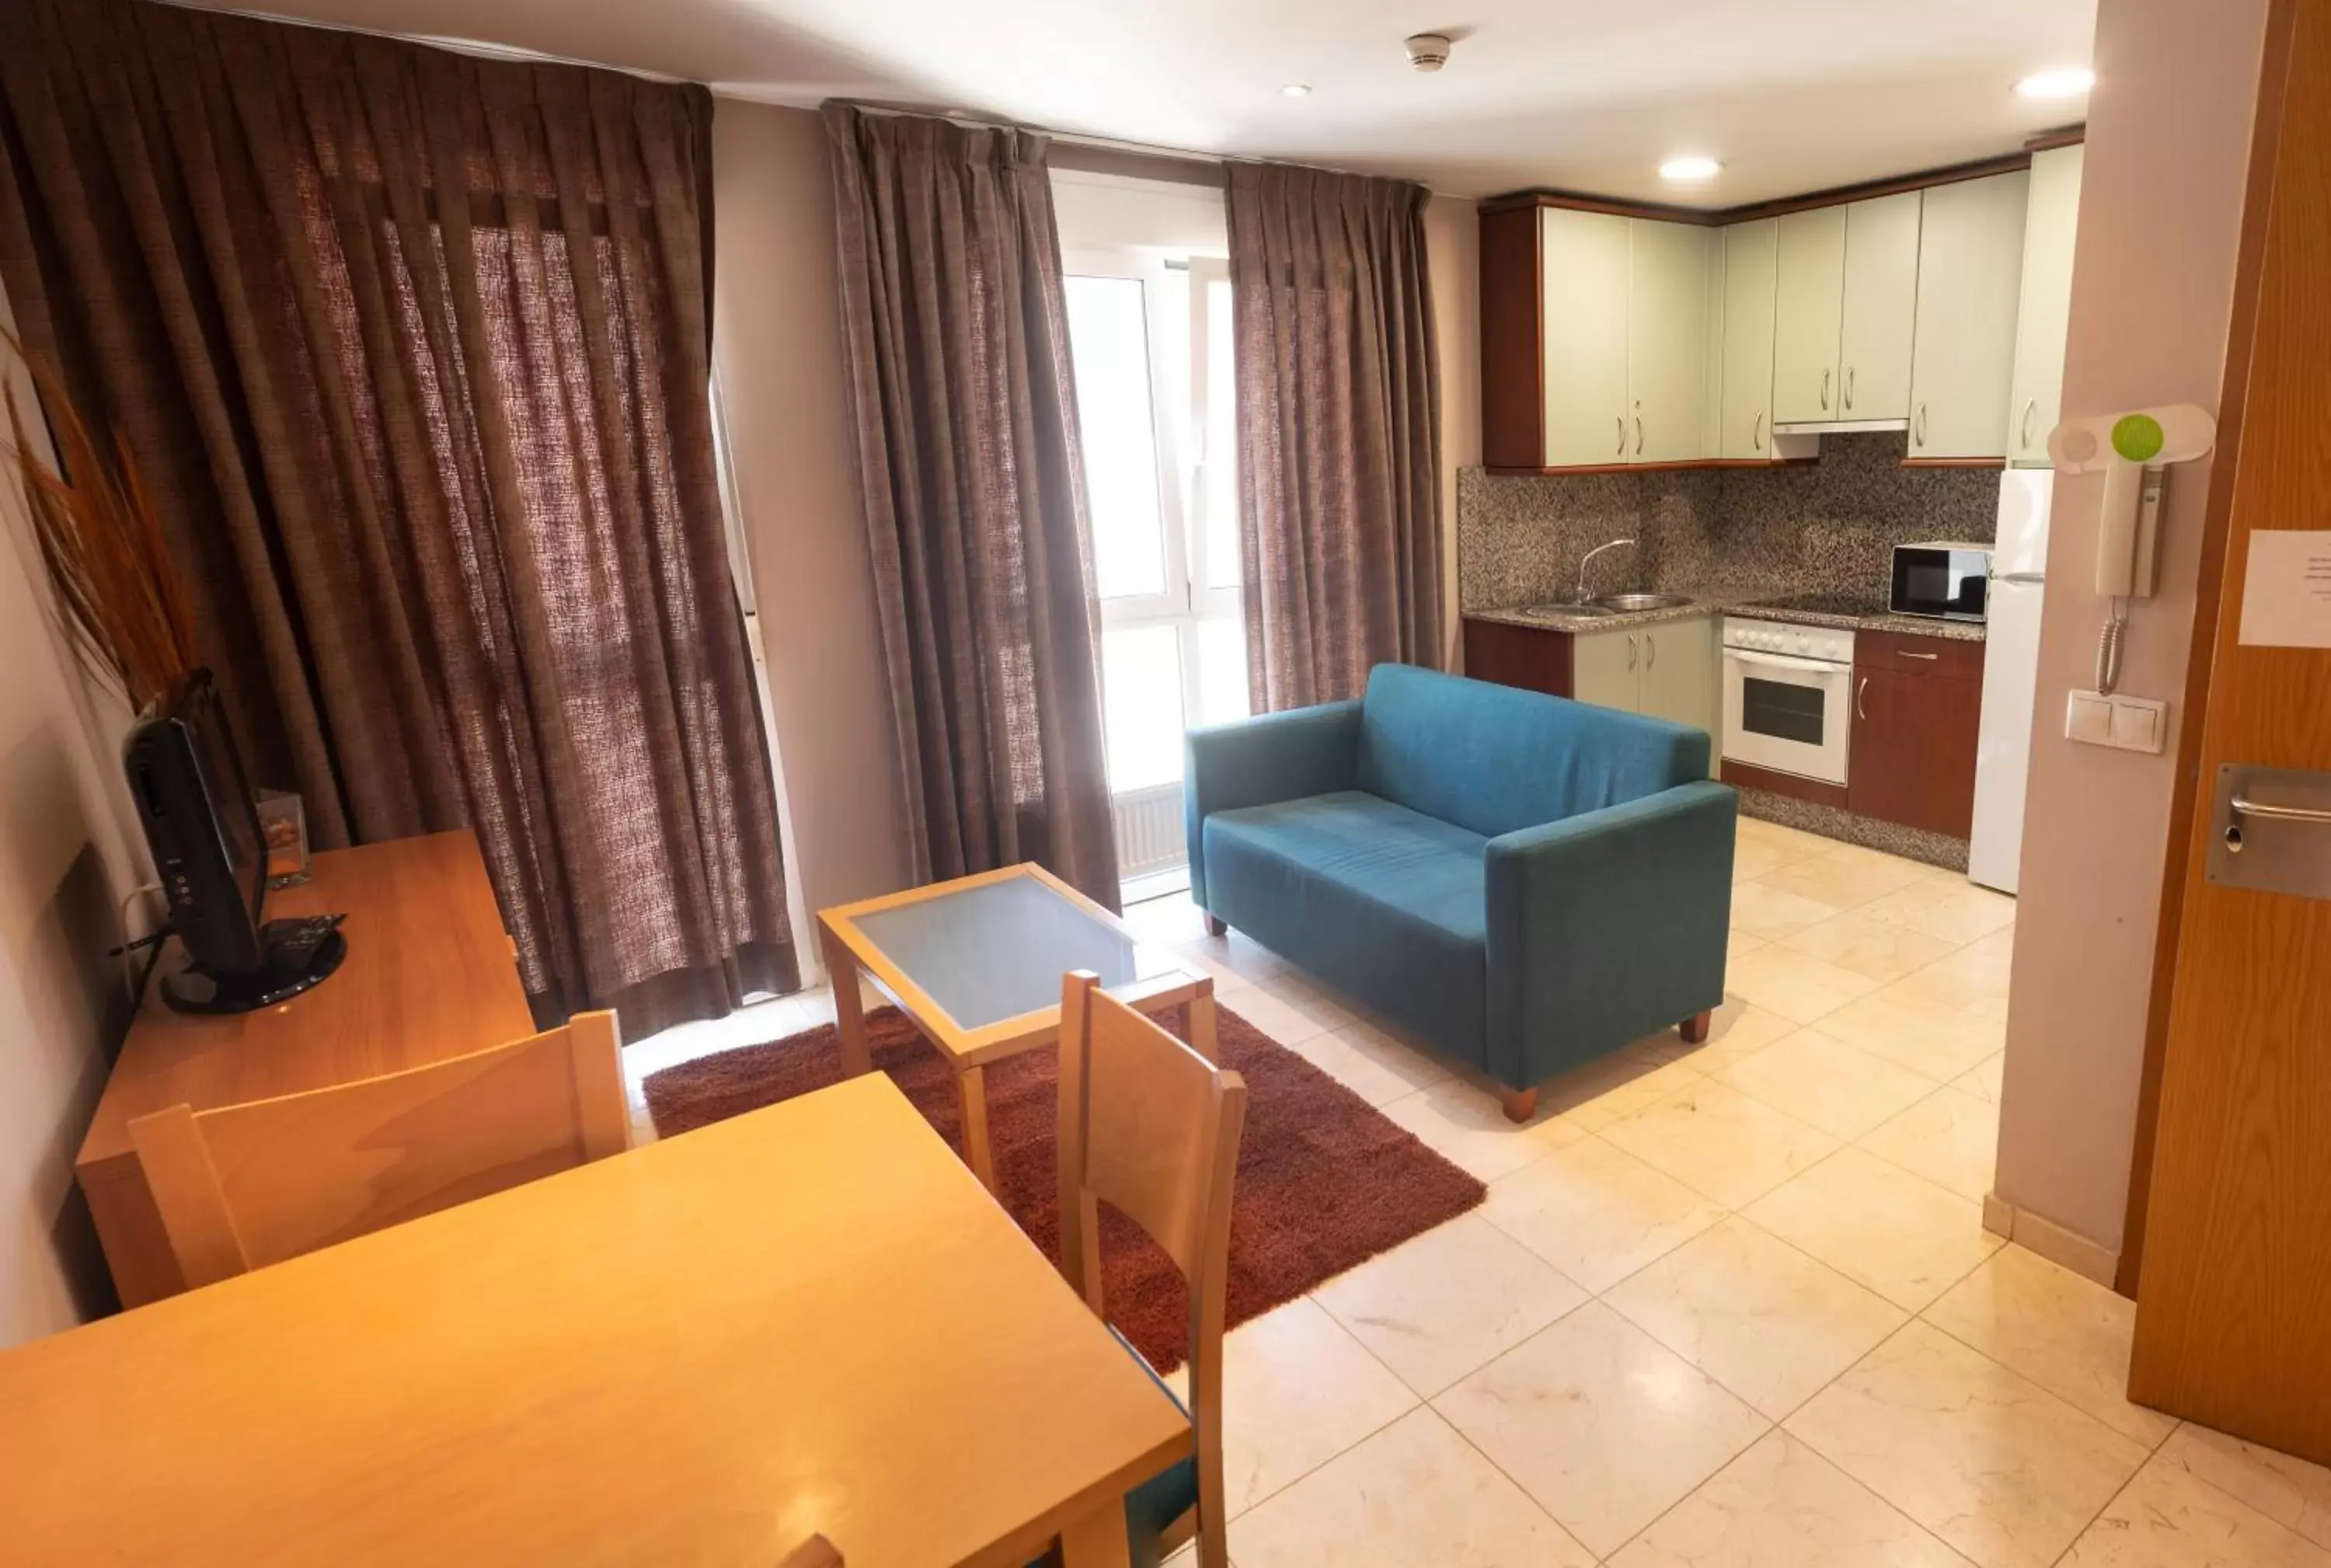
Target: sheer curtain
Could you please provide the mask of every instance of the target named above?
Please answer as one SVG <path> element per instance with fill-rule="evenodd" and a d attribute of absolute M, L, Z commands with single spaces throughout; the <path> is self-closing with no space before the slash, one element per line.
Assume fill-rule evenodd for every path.
<path fill-rule="evenodd" d="M 1439 371 L 1422 218 L 1427 192 L 1414 184 L 1277 165 L 1231 164 L 1227 206 L 1236 347 L 1244 595 L 1251 701 L 1257 713 L 1355 697 L 1377 661 L 1438 663 L 1441 643 L 1441 529 Z"/>
<path fill-rule="evenodd" d="M 483 61 L 402 42 L 122 0 L 20 0 L 0 8 L 0 270 L 29 347 L 55 362 L 90 415 L 120 427 L 195 588 L 204 643 L 257 779 L 300 791 L 321 846 L 474 826 L 539 1014 L 615 1004 L 631 1037 L 798 983 L 784 900 L 772 775 L 719 512 L 708 400 L 710 100 L 705 90 L 581 68 Z"/>
<path fill-rule="evenodd" d="M 1101 729 L 1096 597 L 1057 233 L 1042 138 L 1023 131 L 871 112 L 837 103 L 825 107 L 837 202 L 843 322 L 860 467 L 914 870 L 927 881 L 1033 859 L 1112 909 L 1120 898 Z"/>

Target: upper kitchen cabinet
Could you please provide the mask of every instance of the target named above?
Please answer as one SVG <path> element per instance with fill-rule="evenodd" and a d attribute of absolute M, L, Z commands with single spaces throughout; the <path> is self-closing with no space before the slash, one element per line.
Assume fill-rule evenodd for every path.
<path fill-rule="evenodd" d="M 1487 214 L 1481 219 L 1481 295 L 1484 463 L 1492 468 L 1561 468 L 1692 461 L 1708 456 L 1717 233 L 1710 227 L 1535 204 Z"/>
<path fill-rule="evenodd" d="M 1922 194 L 1912 191 L 1783 215 L 1778 221 L 1774 316 L 1774 420 L 1783 425 L 1888 423 L 1908 420 Z"/>
<path fill-rule="evenodd" d="M 2020 171 L 1933 187 L 1926 193 L 1917 271 L 1908 454 L 1914 461 L 1996 460 L 2003 458 L 2030 177 Z"/>
<path fill-rule="evenodd" d="M 1716 252 L 1716 230 L 1697 225 L 1630 218 L 1627 328 L 1628 413 L 1631 431 L 1630 461 L 1654 463 L 1694 461 L 1707 456 L 1706 407 L 1708 396 L 1710 271 Z"/>
<path fill-rule="evenodd" d="M 2022 275 L 2005 447 L 2009 462 L 2021 466 L 2049 466 L 2047 441 L 2060 416 L 2084 147 L 2076 145 L 2035 152 L 2031 159 L 2022 243 Z"/>
<path fill-rule="evenodd" d="M 1771 458 L 1774 380 L 1775 292 L 1779 220 L 1765 218 L 1721 229 L 1720 357 L 1717 384 L 1718 425 L 1715 454 L 1725 459 L 1759 460 Z"/>
<path fill-rule="evenodd" d="M 1544 403 L 1541 464 L 1554 468 L 1629 461 L 1636 433 L 1629 422 L 1631 219 L 1607 214 L 1547 207 L 1540 211 L 1541 238 L 1540 316 L 1543 361 L 1540 376 Z"/>

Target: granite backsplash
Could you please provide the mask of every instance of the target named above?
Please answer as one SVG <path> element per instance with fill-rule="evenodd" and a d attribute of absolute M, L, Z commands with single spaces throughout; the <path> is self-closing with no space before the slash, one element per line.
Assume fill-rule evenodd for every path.
<path fill-rule="evenodd" d="M 1733 594 L 1832 593 L 1884 598 L 1894 545 L 1924 540 L 1989 541 L 1994 535 L 1999 470 L 1902 468 L 1908 436 L 1898 432 L 1823 435 L 1819 461 L 1805 466 L 1570 475 L 1500 476 L 1475 468 L 1460 470 L 1458 491 L 1460 607 L 1466 611 L 1498 609 L 1569 597 L 1585 551 L 1615 538 L 1636 537 L 1640 546 L 1599 558 L 1591 569 L 1590 592 L 1644 589 Z"/>

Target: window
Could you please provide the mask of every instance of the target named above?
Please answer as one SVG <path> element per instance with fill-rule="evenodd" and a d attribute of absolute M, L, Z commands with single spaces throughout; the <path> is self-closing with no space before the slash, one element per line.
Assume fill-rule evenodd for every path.
<path fill-rule="evenodd" d="M 1183 863 L 1179 797 L 1184 729 L 1246 716 L 1249 702 L 1242 612 L 1230 284 L 1221 260 L 1179 260 L 1129 251 L 1073 251 L 1065 256 L 1067 307 L 1100 603 L 1108 776 L 1117 810 L 1120 858 L 1128 879 Z"/>

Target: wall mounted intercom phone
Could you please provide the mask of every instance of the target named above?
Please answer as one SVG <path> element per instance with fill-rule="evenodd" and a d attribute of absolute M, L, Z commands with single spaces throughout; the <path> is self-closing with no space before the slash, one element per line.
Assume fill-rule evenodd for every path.
<path fill-rule="evenodd" d="M 2099 704 L 2108 698 L 2118 680 L 2128 600 L 2153 597 L 2157 591 L 2160 532 L 2168 465 L 2205 456 L 2214 443 L 2215 420 L 2197 405 L 2177 404 L 2063 423 L 2049 436 L 2049 451 L 2059 473 L 2104 473 L 2103 501 L 2097 532 L 2094 591 L 2112 603 L 2098 645 L 2096 691 L 2072 694 L 2073 713 L 2067 726 L 2081 739 L 2082 699 Z"/>

